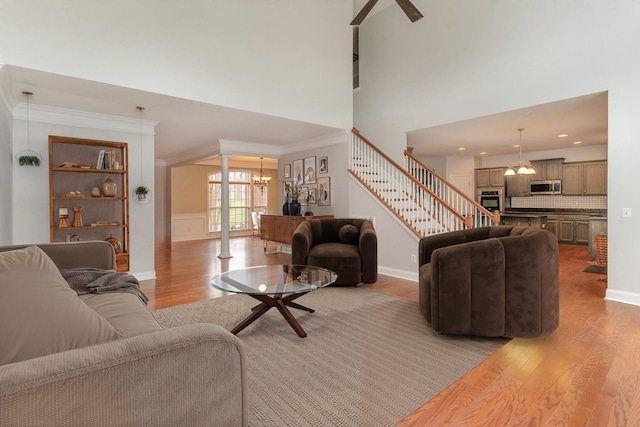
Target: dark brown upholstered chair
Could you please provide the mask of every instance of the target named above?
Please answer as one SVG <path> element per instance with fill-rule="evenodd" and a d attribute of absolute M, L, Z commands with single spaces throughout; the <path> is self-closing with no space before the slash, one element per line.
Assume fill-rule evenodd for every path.
<path fill-rule="evenodd" d="M 297 228 L 292 236 L 292 265 L 313 265 L 329 269 L 337 273 L 338 277 L 334 285 L 357 285 L 361 283 L 374 283 L 377 279 L 377 236 L 373 225 L 369 220 L 346 218 L 335 218 L 331 219 L 314 219 L 302 222 Z"/>
<path fill-rule="evenodd" d="M 559 322 L 559 261 L 557 240 L 551 232 L 538 228 L 522 226 L 494 226 L 469 229 L 425 237 L 419 241 L 419 302 L 422 313 L 436 331 L 447 334 L 463 334 L 493 337 L 538 337 L 548 335 L 556 330 Z"/>

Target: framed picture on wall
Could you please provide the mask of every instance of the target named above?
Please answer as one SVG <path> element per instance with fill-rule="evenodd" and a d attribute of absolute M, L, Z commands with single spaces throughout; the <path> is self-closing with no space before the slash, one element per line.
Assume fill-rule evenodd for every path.
<path fill-rule="evenodd" d="M 318 169 L 320 174 L 324 174 L 328 173 L 328 157 L 326 156 L 322 156 L 320 157 L 319 158 L 319 162 Z"/>
<path fill-rule="evenodd" d="M 289 179 L 287 178 L 291 178 L 291 164 L 285 164 L 284 167 L 284 178 Z"/>
<path fill-rule="evenodd" d="M 316 157 L 312 156 L 304 159 L 304 180 L 305 184 L 312 184 L 316 183 Z"/>
<path fill-rule="evenodd" d="M 316 204 L 317 202 L 317 189 L 315 188 L 308 188 L 309 196 L 309 204 Z"/>
<path fill-rule="evenodd" d="M 318 206 L 331 206 L 331 192 L 330 177 L 323 177 L 318 179 L 317 198 L 317 202 Z"/>
<path fill-rule="evenodd" d="M 303 166 L 304 168 L 303 160 L 301 159 L 299 160 L 295 160 L 292 162 L 293 168 L 293 180 L 295 184 L 302 185 L 304 182 L 304 171 Z"/>

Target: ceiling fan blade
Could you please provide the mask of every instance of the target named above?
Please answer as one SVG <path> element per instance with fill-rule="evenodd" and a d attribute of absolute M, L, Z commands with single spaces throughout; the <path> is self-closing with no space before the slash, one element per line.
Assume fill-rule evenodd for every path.
<path fill-rule="evenodd" d="M 423 17 L 419 10 L 412 4 L 410 0 L 396 0 L 396 2 L 402 9 L 411 21 L 411 22 L 415 22 Z"/>
<path fill-rule="evenodd" d="M 351 22 L 350 25 L 360 25 L 377 2 L 379 0 L 369 0 L 356 16 Z"/>

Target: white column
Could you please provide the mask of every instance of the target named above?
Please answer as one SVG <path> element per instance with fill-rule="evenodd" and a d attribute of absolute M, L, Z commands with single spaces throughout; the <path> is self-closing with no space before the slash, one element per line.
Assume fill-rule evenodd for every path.
<path fill-rule="evenodd" d="M 232 257 L 229 250 L 229 170 L 229 155 L 223 154 L 221 157 L 222 164 L 221 177 L 222 197 L 221 204 L 221 253 L 217 256 L 222 259 L 230 258 Z"/>

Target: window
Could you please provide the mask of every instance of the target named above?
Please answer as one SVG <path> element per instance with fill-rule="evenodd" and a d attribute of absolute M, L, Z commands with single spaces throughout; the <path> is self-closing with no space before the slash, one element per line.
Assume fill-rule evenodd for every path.
<path fill-rule="evenodd" d="M 230 231 L 250 229 L 250 172 L 234 171 L 229 173 L 229 227 Z M 208 214 L 209 232 L 221 232 L 221 172 L 209 175 L 208 196 Z"/>
<path fill-rule="evenodd" d="M 267 213 L 268 187 L 264 187 L 261 189 L 260 187 L 253 185 L 253 211 L 260 213 Z"/>

